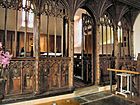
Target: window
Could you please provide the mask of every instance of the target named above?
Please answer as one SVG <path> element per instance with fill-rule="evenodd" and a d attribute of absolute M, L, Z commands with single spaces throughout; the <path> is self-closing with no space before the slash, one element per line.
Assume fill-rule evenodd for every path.
<path fill-rule="evenodd" d="M 101 22 L 100 29 L 100 45 L 104 44 L 103 45 L 109 44 L 113 44 L 114 43 L 113 34 L 113 30 L 112 23 L 108 16 L 106 15 L 104 15 L 104 16 L 100 18 L 100 24 Z"/>
<path fill-rule="evenodd" d="M 114 49 L 113 50 L 114 46 L 113 48 L 114 39 L 113 26 L 112 27 L 113 23 L 112 25 L 112 20 L 110 20 L 109 16 L 105 14 L 105 16 L 104 14 L 101 18 L 100 16 L 100 54 L 104 54 L 109 55 L 107 54 L 112 54 L 112 52 Z"/>
<path fill-rule="evenodd" d="M 82 46 L 82 19 L 80 17 L 77 19 L 75 19 L 74 26 L 74 30 L 75 28 L 74 33 L 74 49 L 76 53 L 80 53 L 82 49 L 81 50 Z"/>
<path fill-rule="evenodd" d="M 27 11 L 27 27 L 32 28 L 33 28 L 33 25 L 34 15 L 30 9 L 28 13 Z M 25 13 L 26 13 L 24 9 L 22 11 L 22 26 L 25 27 Z M 26 2 L 28 6 L 30 3 L 30 1 L 23 0 L 23 7 L 25 7 Z M 31 6 L 32 6 L 32 5 L 31 4 Z"/>

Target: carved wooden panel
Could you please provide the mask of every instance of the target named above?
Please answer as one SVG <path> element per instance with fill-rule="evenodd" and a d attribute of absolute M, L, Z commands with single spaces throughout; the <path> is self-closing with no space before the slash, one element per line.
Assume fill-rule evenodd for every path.
<path fill-rule="evenodd" d="M 33 93 L 36 85 L 35 80 L 36 82 L 35 73 L 35 59 L 28 59 L 22 58 L 24 59 L 18 59 L 12 60 L 10 64 L 8 69 L 6 70 L 8 71 L 7 74 L 6 91 L 6 95 L 13 95 L 20 94 Z M 69 86 L 69 74 L 68 76 L 69 70 L 69 64 L 70 58 L 60 58 L 57 57 L 53 58 L 49 58 L 41 59 L 39 62 L 39 76 L 38 74 L 39 90 L 42 92 L 47 92 L 51 90 L 54 90 L 62 88 L 68 88 Z"/>
<path fill-rule="evenodd" d="M 108 70 L 106 69 L 111 67 L 111 58 L 106 56 L 100 56 L 99 60 L 100 58 L 100 72 L 101 74 L 100 75 L 101 81 L 100 81 L 102 85 L 108 83 L 109 83 L 109 71 L 106 71 Z"/>
<path fill-rule="evenodd" d="M 6 86 L 6 94 L 16 94 L 29 93 L 33 91 L 34 79 L 34 72 L 33 74 L 34 68 L 34 62 L 33 58 L 32 60 L 28 60 L 22 59 L 24 60 L 15 60 L 11 61 L 9 66 L 8 71 Z"/>
<path fill-rule="evenodd" d="M 21 62 L 16 61 L 12 62 L 11 60 L 10 66 L 8 72 L 8 76 L 6 86 L 7 87 L 6 90 L 7 93 L 19 93 L 21 90 L 21 86 L 20 88 L 21 82 L 21 73 L 20 69 L 21 71 L 21 66 L 18 65 L 21 65 Z"/>
<path fill-rule="evenodd" d="M 41 91 L 45 91 L 52 90 L 64 87 L 68 87 L 68 77 L 69 65 L 69 61 L 71 61 L 67 58 L 52 58 L 48 59 L 44 59 L 40 60 L 39 67 L 40 65 L 40 81 L 39 79 L 40 89 Z"/>

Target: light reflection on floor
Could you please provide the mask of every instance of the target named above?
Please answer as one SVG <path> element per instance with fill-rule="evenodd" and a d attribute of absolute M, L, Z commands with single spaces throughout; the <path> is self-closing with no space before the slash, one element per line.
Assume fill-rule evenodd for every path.
<path fill-rule="evenodd" d="M 75 99 L 66 99 L 64 100 L 60 100 L 52 102 L 45 103 L 39 104 L 36 105 L 80 105 L 80 103 Z"/>
<path fill-rule="evenodd" d="M 119 97 L 115 95 L 109 94 L 111 93 L 102 92 L 100 93 L 96 93 L 83 96 L 77 97 L 70 99 L 59 100 L 57 101 L 45 103 L 39 104 L 36 105 L 137 105 L 135 104 L 131 101 L 129 101 L 124 98 Z"/>

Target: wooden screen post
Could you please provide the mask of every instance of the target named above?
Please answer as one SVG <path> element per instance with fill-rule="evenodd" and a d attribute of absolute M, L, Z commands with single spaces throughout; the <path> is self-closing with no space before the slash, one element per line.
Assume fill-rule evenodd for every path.
<path fill-rule="evenodd" d="M 69 67 L 69 87 L 73 87 L 73 70 L 74 60 L 73 55 L 74 57 L 74 20 L 73 19 L 69 19 L 69 56 L 71 59 Z"/>

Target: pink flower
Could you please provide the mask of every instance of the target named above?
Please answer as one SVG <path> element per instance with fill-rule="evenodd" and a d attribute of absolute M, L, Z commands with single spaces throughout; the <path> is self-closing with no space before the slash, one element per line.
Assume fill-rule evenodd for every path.
<path fill-rule="evenodd" d="M 0 41 L 0 48 L 2 48 L 2 43 Z"/>
<path fill-rule="evenodd" d="M 9 58 L 3 58 L 2 61 L 3 68 L 4 68 L 9 65 L 10 61 Z"/>
<path fill-rule="evenodd" d="M 4 69 L 6 66 L 9 66 L 10 60 L 12 56 L 13 55 L 9 55 L 11 54 L 7 51 L 5 53 L 2 48 L 2 43 L 0 41 L 0 67 L 1 65 Z"/>
<path fill-rule="evenodd" d="M 3 54 L 5 57 L 10 59 L 12 56 L 13 55 L 9 55 L 11 54 L 7 51 L 6 53 L 5 51 L 5 55 L 3 52 Z"/>
<path fill-rule="evenodd" d="M 0 70 L 1 68 L 0 73 L 1 74 L 0 77 L 2 77 L 6 79 L 6 77 L 4 73 L 4 70 L 7 70 L 5 69 L 8 65 L 9 67 L 10 60 L 12 56 L 13 55 L 9 55 L 11 54 L 7 51 L 5 53 L 2 47 L 2 43 L 0 41 Z"/>

